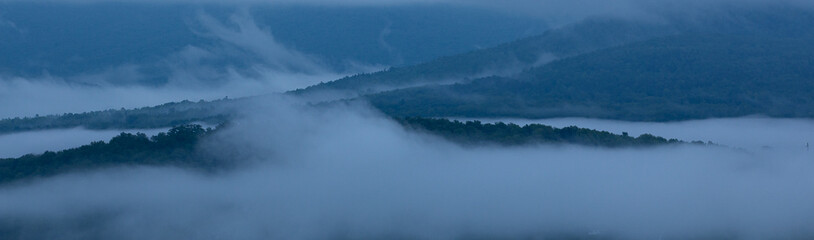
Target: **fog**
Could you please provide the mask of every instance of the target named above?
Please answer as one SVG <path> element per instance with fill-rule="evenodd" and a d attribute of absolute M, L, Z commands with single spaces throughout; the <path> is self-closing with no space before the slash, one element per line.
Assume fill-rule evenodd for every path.
<path fill-rule="evenodd" d="M 281 97 L 268 97 L 246 107 L 244 117 L 199 146 L 208 152 L 228 156 L 244 165 L 243 169 L 213 176 L 167 168 L 113 169 L 58 177 L 29 184 L 0 187 L 0 231 L 27 239 L 178 239 L 319 239 L 334 238 L 375 239 L 386 238 L 447 239 L 463 237 L 521 237 L 566 234 L 582 237 L 616 237 L 624 239 L 731 237 L 744 239 L 801 238 L 814 235 L 814 189 L 810 187 L 814 182 L 812 154 L 805 151 L 766 151 L 756 154 L 723 147 L 677 146 L 637 149 L 590 148 L 577 146 L 463 147 L 435 137 L 409 131 L 363 104 L 315 109 Z M 749 129 L 720 128 L 732 135 Z"/>
<path fill-rule="evenodd" d="M 160 132 L 164 132 L 169 129 L 138 129 L 116 130 L 89 130 L 81 128 L 74 128 L 72 129 L 67 129 L 35 131 L 7 134 L 0 134 L 0 158 L 16 158 L 26 154 L 40 154 L 46 151 L 57 151 L 82 146 L 94 141 L 107 141 L 123 132 L 134 133 L 144 133 L 151 137 Z"/>

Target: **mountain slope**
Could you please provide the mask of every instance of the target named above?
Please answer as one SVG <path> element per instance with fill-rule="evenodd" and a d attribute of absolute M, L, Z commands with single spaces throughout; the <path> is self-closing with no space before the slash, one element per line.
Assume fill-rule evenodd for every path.
<path fill-rule="evenodd" d="M 506 116 L 537 118 L 556 117 L 590 117 L 645 121 L 663 121 L 718 117 L 731 117 L 758 114 L 780 117 L 814 117 L 814 97 L 809 93 L 814 92 L 814 47 L 809 38 L 777 38 L 742 35 L 689 34 L 652 40 L 599 51 L 553 62 L 547 65 L 529 70 L 517 76 L 505 78 L 493 77 L 475 80 L 471 83 L 445 86 L 431 86 L 392 91 L 366 97 L 377 107 L 390 114 L 398 116 L 460 116 L 473 117 Z"/>
<path fill-rule="evenodd" d="M 745 4 L 708 9 L 702 13 L 690 13 L 679 10 L 668 12 L 655 13 L 657 19 L 627 19 L 594 17 L 563 27 L 550 30 L 541 35 L 518 40 L 495 47 L 442 58 L 412 66 L 393 68 L 380 72 L 353 76 L 295 91 L 294 94 L 307 95 L 329 92 L 341 98 L 346 98 L 401 88 L 433 84 L 464 83 L 480 77 L 493 76 L 511 76 L 529 68 L 541 66 L 553 60 L 589 53 L 596 50 L 662 37 L 681 34 L 713 34 L 767 37 L 810 38 L 814 36 L 810 23 L 814 21 L 814 11 L 807 9 L 790 8 L 781 4 L 768 4 Z"/>
<path fill-rule="evenodd" d="M 606 19 L 592 19 L 581 23 L 555 31 L 550 31 L 543 35 L 523 39 L 496 47 L 438 59 L 430 62 L 412 66 L 395 68 L 381 72 L 354 76 L 292 92 L 290 94 L 311 97 L 325 91 L 352 92 L 344 97 L 356 97 L 360 93 L 378 92 L 380 86 L 413 86 L 427 81 L 436 82 L 440 79 L 453 79 L 469 76 L 474 78 L 479 74 L 499 71 L 503 71 L 510 75 L 518 72 L 539 62 L 542 55 L 551 56 L 568 56 L 626 42 L 637 41 L 649 37 L 670 33 L 656 25 L 644 25 L 629 21 Z M 171 127 L 178 124 L 205 121 L 221 122 L 229 116 L 234 115 L 234 107 L 241 104 L 222 101 L 199 103 L 188 102 L 167 104 L 160 106 L 128 110 L 115 110 L 0 120 L 0 133 L 57 128 L 85 127 L 91 129 Z"/>
<path fill-rule="evenodd" d="M 493 48 L 442 58 L 419 65 L 394 68 L 388 71 L 354 76 L 296 91 L 289 94 L 311 97 L 321 92 L 351 92 L 341 97 L 355 97 L 362 93 L 378 107 L 391 114 L 402 116 L 494 116 L 549 117 L 579 116 L 639 120 L 669 120 L 766 114 L 776 116 L 812 117 L 807 111 L 809 99 L 800 91 L 807 88 L 805 80 L 810 68 L 808 55 L 812 46 L 806 42 L 814 37 L 814 30 L 809 26 L 814 20 L 814 12 L 803 9 L 763 8 L 741 8 L 689 19 L 685 16 L 669 16 L 662 25 L 644 24 L 631 20 L 593 19 Z M 167 112 L 169 108 L 147 108 L 136 111 L 113 110 L 93 113 L 0 120 L 0 132 L 84 126 L 90 128 L 164 127 L 199 121 L 221 121 L 234 115 L 234 107 L 210 111 L 211 104 L 186 103 L 188 111 Z M 657 90 L 656 83 L 641 87 L 649 91 L 633 88 L 621 88 L 619 81 L 643 82 L 643 78 L 661 80 L 672 78 L 686 79 L 674 84 L 670 90 Z M 411 87 L 461 80 L 469 77 L 459 85 L 416 88 L 374 95 L 390 88 Z M 674 67 L 689 64 L 698 67 L 720 66 L 720 70 L 680 68 L 685 72 L 672 72 L 659 69 L 659 64 Z M 533 68 L 541 59 L 542 53 L 552 53 L 565 59 Z M 686 80 L 721 81 L 718 85 L 694 86 Z M 743 85 L 731 79 L 750 77 L 764 79 Z M 763 80 L 777 78 L 788 84 L 775 86 Z M 477 79 L 478 75 L 498 74 L 503 77 Z M 694 55 L 700 53 L 710 55 L 700 59 Z M 727 95 L 719 94 L 720 89 L 731 91 Z M 644 41 L 662 35 L 658 40 Z M 627 62 L 639 65 L 628 67 Z"/>
<path fill-rule="evenodd" d="M 380 72 L 356 75 L 294 91 L 298 95 L 315 95 L 325 92 L 340 93 L 340 97 L 353 97 L 359 94 L 369 94 L 392 89 L 427 84 L 433 84 L 465 81 L 469 79 L 493 75 L 511 75 L 516 74 L 527 68 L 538 66 L 559 58 L 577 55 L 595 50 L 676 33 L 669 26 L 616 19 L 597 18 L 588 20 L 559 29 L 548 31 L 541 35 L 522 39 L 495 47 L 442 58 L 416 65 L 392 68 Z"/>

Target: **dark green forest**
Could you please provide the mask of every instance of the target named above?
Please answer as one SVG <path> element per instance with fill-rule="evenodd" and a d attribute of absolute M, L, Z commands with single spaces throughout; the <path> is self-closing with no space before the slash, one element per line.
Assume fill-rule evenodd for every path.
<path fill-rule="evenodd" d="M 637 137 L 630 136 L 626 133 L 619 135 L 608 132 L 571 126 L 563 128 L 557 128 L 540 124 L 530 124 L 522 126 L 511 123 L 507 124 L 502 122 L 484 124 L 479 121 L 469 121 L 463 122 L 455 120 L 411 117 L 398 119 L 396 120 L 409 129 L 432 134 L 443 137 L 448 140 L 466 145 L 489 144 L 495 144 L 507 146 L 513 146 L 533 144 L 575 144 L 589 146 L 614 147 L 649 146 L 665 144 L 683 143 L 676 139 L 667 139 L 649 134 L 644 134 Z"/>
<path fill-rule="evenodd" d="M 166 132 L 150 137 L 142 133 L 135 134 L 123 133 L 113 138 L 109 142 L 98 141 L 76 148 L 54 152 L 48 151 L 42 154 L 31 154 L 13 159 L 0 159 L 0 183 L 48 177 L 64 173 L 90 170 L 111 167 L 136 166 L 172 166 L 209 171 L 213 171 L 217 168 L 225 167 L 225 162 L 216 160 L 205 154 L 201 154 L 196 148 L 199 141 L 212 133 L 213 129 L 205 129 L 198 125 L 182 125 L 173 128 Z"/>
<path fill-rule="evenodd" d="M 223 123 L 235 115 L 234 105 L 243 103 L 239 100 L 220 99 L 222 100 L 193 102 L 187 101 L 168 103 L 152 107 L 147 107 L 132 109 L 107 110 L 81 113 L 68 113 L 64 114 L 4 119 L 0 120 L 0 134 L 29 131 L 81 127 L 94 130 L 113 129 L 143 129 L 168 127 L 198 122 L 213 125 Z"/>

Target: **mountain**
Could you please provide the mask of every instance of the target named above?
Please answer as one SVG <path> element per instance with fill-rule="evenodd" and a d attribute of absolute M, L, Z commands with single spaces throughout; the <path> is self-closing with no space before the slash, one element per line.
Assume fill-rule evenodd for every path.
<path fill-rule="evenodd" d="M 809 23 L 814 22 L 814 12 L 806 8 L 792 8 L 779 4 L 744 4 L 736 6 L 728 6 L 709 9 L 700 14 L 696 13 L 692 14 L 682 11 L 669 11 L 656 13 L 655 19 L 592 17 L 563 27 L 550 30 L 540 35 L 522 39 L 495 47 L 442 58 L 417 65 L 393 68 L 380 72 L 356 75 L 294 91 L 298 95 L 314 96 L 329 93 L 328 97 L 347 98 L 401 88 L 433 84 L 465 83 L 478 78 L 491 76 L 510 77 L 530 68 L 539 67 L 554 60 L 572 57 L 598 50 L 657 38 L 682 34 L 709 35 L 735 35 L 765 37 L 784 37 L 794 39 L 806 39 L 814 36 Z"/>
<path fill-rule="evenodd" d="M 0 40 L 0 76 L 16 76 L 30 78 L 53 76 L 75 81 L 106 74 L 106 80 L 113 84 L 137 84 L 159 85 L 167 81 L 175 69 L 187 66 L 212 69 L 211 73 L 223 73 L 231 68 L 251 74 L 252 66 L 265 64 L 263 51 L 296 51 L 328 71 L 355 72 L 362 66 L 382 66 L 414 64 L 444 56 L 492 46 L 526 36 L 538 34 L 548 28 L 542 20 L 480 9 L 455 7 L 438 4 L 355 7 L 259 4 L 242 7 L 214 4 L 159 4 L 124 2 L 94 3 L 18 2 L 0 2 Z"/>
<path fill-rule="evenodd" d="M 590 19 L 583 22 L 557 30 L 551 30 L 542 35 L 522 39 L 495 47 L 437 59 L 426 63 L 410 66 L 392 68 L 386 71 L 349 77 L 288 93 L 312 99 L 319 99 L 313 95 L 319 95 L 325 92 L 343 92 L 343 97 L 355 97 L 362 93 L 375 93 L 372 86 L 408 86 L 421 85 L 424 81 L 437 82 L 441 79 L 451 79 L 464 76 L 475 77 L 489 69 L 503 70 L 507 75 L 513 75 L 537 63 L 542 65 L 541 56 L 553 56 L 549 60 L 555 59 L 554 54 L 561 56 L 570 56 L 596 49 L 671 33 L 662 26 L 610 19 Z M 93 112 L 6 119 L 0 120 L 0 133 L 57 128 L 68 128 L 81 126 L 91 129 L 109 129 L 170 127 L 178 124 L 209 121 L 220 122 L 235 114 L 234 108 L 240 105 L 239 101 L 219 100 L 212 102 L 188 102 L 170 103 L 159 106 L 125 110 L 116 109 Z"/>
<path fill-rule="evenodd" d="M 814 117 L 814 99 L 810 93 L 814 91 L 814 47 L 811 43 L 814 38 L 796 38 L 747 35 L 699 34 L 683 34 L 629 44 L 556 61 L 511 77 L 490 77 L 463 84 L 426 86 L 392 91 L 365 97 L 375 106 L 387 113 L 397 116 L 523 117 L 528 118 L 577 117 L 606 118 L 639 121 L 667 121 L 719 117 L 734 117 L 757 114 L 779 117 Z"/>
<path fill-rule="evenodd" d="M 695 16 L 667 15 L 658 23 L 633 19 L 592 18 L 535 36 L 489 48 L 441 58 L 421 64 L 392 68 L 386 71 L 352 76 L 288 93 L 311 98 L 327 92 L 340 93 L 336 96 L 328 96 L 328 104 L 339 97 L 369 101 L 384 112 L 397 116 L 542 117 L 590 117 L 646 121 L 666 121 L 715 117 L 732 117 L 756 114 L 784 117 L 812 117 L 810 91 L 813 29 L 807 24 L 814 21 L 814 13 L 807 9 L 765 8 L 734 8 L 711 13 L 703 17 Z M 234 109 L 242 104 L 238 101 L 228 100 L 215 103 L 183 103 L 185 111 L 172 111 L 172 105 L 149 108 L 0 120 L 0 132 L 84 126 L 93 129 L 163 127 L 199 121 L 223 122 L 234 116 Z"/>
<path fill-rule="evenodd" d="M 607 18 L 592 18 L 569 26 L 548 31 L 540 35 L 521 39 L 494 47 L 436 59 L 428 62 L 410 66 L 396 67 L 381 72 L 359 74 L 297 90 L 291 92 L 297 95 L 313 96 L 328 93 L 337 94 L 341 97 L 351 97 L 399 88 L 430 84 L 437 84 L 463 82 L 476 78 L 493 75 L 507 76 L 516 74 L 528 68 L 545 64 L 556 59 L 573 56 L 595 50 L 672 34 L 676 31 L 669 26 L 628 20 Z"/>

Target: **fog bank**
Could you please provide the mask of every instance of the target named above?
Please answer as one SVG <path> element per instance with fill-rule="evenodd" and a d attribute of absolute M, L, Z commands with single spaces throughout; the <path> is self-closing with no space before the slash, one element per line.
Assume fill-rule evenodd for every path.
<path fill-rule="evenodd" d="M 449 239 L 463 237 L 525 237 L 567 233 L 582 237 L 618 237 L 624 239 L 641 239 L 705 237 L 731 237 L 743 239 L 797 238 L 814 236 L 814 196 L 811 154 L 803 151 L 767 151 L 757 154 L 716 147 L 683 146 L 637 149 L 535 146 L 507 148 L 487 147 L 462 147 L 434 137 L 408 131 L 365 106 L 346 106 L 329 109 L 314 109 L 280 97 L 269 97 L 246 108 L 245 116 L 201 146 L 211 152 L 249 163 L 249 168 L 219 176 L 206 176 L 174 169 L 116 169 L 60 177 L 28 185 L 0 187 L 0 233 L 28 239 L 85 239 L 89 238 L 114 239 L 317 239 L 336 238 L 373 239 L 403 237 L 421 239 Z"/>

